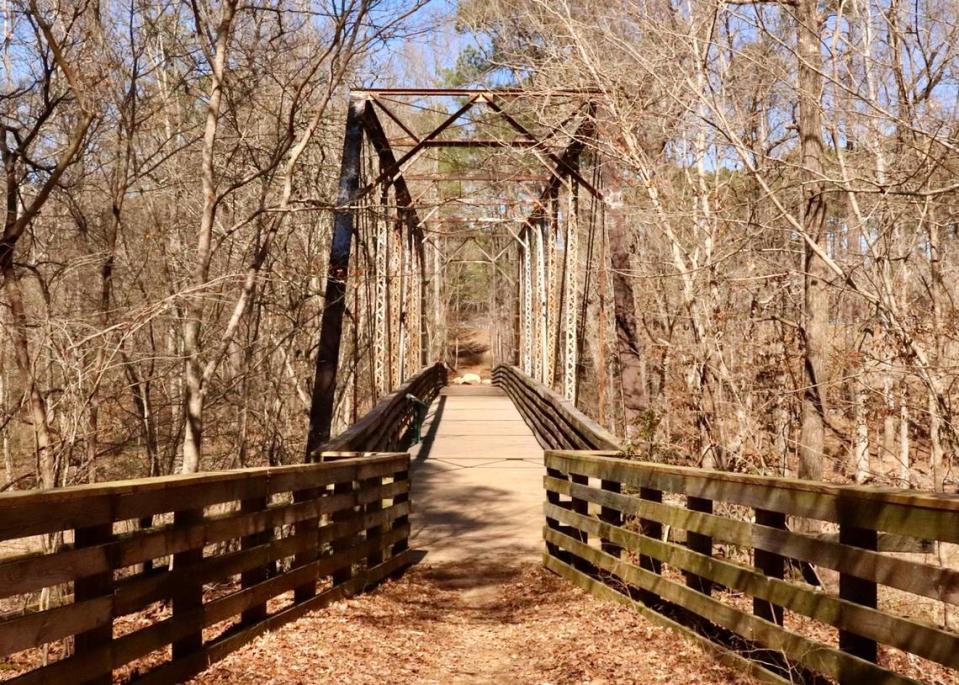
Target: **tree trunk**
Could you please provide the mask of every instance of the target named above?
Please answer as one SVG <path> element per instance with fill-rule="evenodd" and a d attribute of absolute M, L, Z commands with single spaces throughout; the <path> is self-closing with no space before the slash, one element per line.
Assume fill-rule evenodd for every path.
<path fill-rule="evenodd" d="M 152 411 L 152 405 L 150 397 L 150 382 L 141 379 L 132 360 L 123 351 L 122 358 L 139 424 L 141 434 L 148 457 L 148 476 L 155 476 L 162 475 L 159 459 L 159 449 Z"/>
<path fill-rule="evenodd" d="M 853 393 L 855 431 L 851 459 L 854 472 L 855 483 L 863 483 L 868 477 L 870 472 L 869 455 L 868 424 L 868 418 L 866 410 L 866 386 L 862 379 L 855 379 Z"/>
<path fill-rule="evenodd" d="M 807 236 L 825 251 L 827 242 L 825 222 L 827 207 L 822 180 L 824 147 L 822 135 L 821 101 L 822 87 L 822 57 L 820 45 L 820 19 L 817 0 L 797 0 L 799 69 L 798 74 L 799 106 L 799 132 L 802 162 L 802 225 Z M 831 271 L 807 243 L 804 248 L 804 361 L 803 370 L 804 390 L 802 402 L 798 473 L 800 478 L 821 480 L 823 473 L 824 447 L 824 379 L 827 354 L 829 302 L 827 284 Z"/>
<path fill-rule="evenodd" d="M 930 390 L 928 394 L 928 401 L 930 420 L 929 428 L 930 438 L 930 455 L 931 469 L 933 481 L 932 486 L 935 491 L 940 492 L 944 489 L 943 457 L 944 453 L 941 434 L 941 417 L 936 393 Z"/>
<path fill-rule="evenodd" d="M 9 424 L 0 427 L 0 450 L 2 454 L 4 473 L 4 481 L 6 485 L 14 480 L 14 467 L 10 450 L 9 429 Z M 7 388 L 3 355 L 3 349 L 0 347 L 0 420 L 6 420 L 7 406 Z"/>
<path fill-rule="evenodd" d="M 895 402 L 893 390 L 893 381 L 891 375 L 887 372 L 883 378 L 883 407 L 884 411 L 883 422 L 883 453 L 880 462 L 883 466 L 890 464 L 896 455 L 896 419 Z"/>
<path fill-rule="evenodd" d="M 606 213 L 610 220 L 608 242 L 613 298 L 616 341 L 623 397 L 624 417 L 627 428 L 637 426 L 648 405 L 643 364 L 644 349 L 637 318 L 632 283 L 628 276 L 632 269 L 630 259 L 635 247 L 633 232 L 626 226 L 622 210 L 612 209 Z"/>
<path fill-rule="evenodd" d="M 215 50 L 211 66 L 210 90 L 204 132 L 200 175 L 203 204 L 198 232 L 193 282 L 195 287 L 201 287 L 208 281 L 212 252 L 212 237 L 217 204 L 214 156 L 223 91 L 223 79 L 237 0 L 229 0 L 222 5 L 220 22 L 217 28 Z M 201 323 L 203 315 L 202 299 L 190 298 L 185 309 L 183 333 L 185 363 L 184 386 L 185 430 L 184 435 L 182 473 L 195 473 L 199 468 L 201 454 L 204 388 L 201 358 Z"/>
<path fill-rule="evenodd" d="M 907 387 L 905 379 L 901 382 L 900 391 L 900 418 L 899 441 L 899 474 L 900 486 L 906 488 L 910 487 L 911 480 L 910 465 L 909 411 L 907 399 Z"/>
<path fill-rule="evenodd" d="M 38 472 L 40 483 L 43 488 L 52 488 L 57 486 L 57 475 L 56 462 L 52 447 L 53 442 L 46 401 L 40 389 L 31 357 L 24 302 L 20 279 L 13 266 L 11 262 L 3 265 L 2 277 L 11 314 L 10 335 L 20 379 L 20 384 L 26 394 L 28 408 L 34 432 Z"/>

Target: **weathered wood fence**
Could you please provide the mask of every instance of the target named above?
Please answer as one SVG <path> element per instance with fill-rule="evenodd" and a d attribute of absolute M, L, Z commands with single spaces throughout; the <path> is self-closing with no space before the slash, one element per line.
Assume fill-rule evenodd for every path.
<path fill-rule="evenodd" d="M 258 635 L 330 602 L 361 591 L 408 564 L 409 454 L 356 454 L 321 464 L 241 470 L 202 475 L 165 477 L 0 496 L 0 540 L 6 545 L 19 540 L 50 551 L 17 554 L 0 560 L 0 601 L 7 610 L 0 621 L 0 654 L 8 671 L 21 672 L 16 683 L 109 683 L 113 674 L 148 684 L 183 681 Z M 40 648 L 50 644 L 51 662 L 42 666 Z M 141 529 L 140 522 L 152 518 L 153 526 Z"/>
<path fill-rule="evenodd" d="M 404 436 L 412 424 L 418 406 L 408 398 L 413 396 L 428 406 L 447 382 L 447 367 L 441 361 L 424 368 L 393 392 L 385 397 L 370 411 L 345 431 L 321 446 L 321 452 L 358 451 L 390 451 L 401 448 Z"/>
<path fill-rule="evenodd" d="M 959 544 L 959 496 L 841 486 L 670 466 L 621 458 L 618 439 L 557 394 L 510 365 L 495 369 L 495 383 L 506 390 L 546 450 L 545 566 L 599 596 L 632 605 L 654 621 L 667 625 L 704 645 L 719 658 L 775 682 L 816 682 L 825 678 L 845 683 L 916 683 L 895 670 L 906 661 L 926 660 L 933 680 L 945 672 L 958 683 L 959 634 L 943 627 L 943 615 L 959 604 L 959 550 L 935 563 L 938 546 Z M 883 645 L 900 651 L 899 659 Z"/>
<path fill-rule="evenodd" d="M 620 448 L 620 440 L 592 419 L 576 409 L 573 403 L 531 378 L 516 366 L 499 365 L 493 371 L 493 383 L 507 393 L 544 449 L 564 449 L 615 450 Z"/>
<path fill-rule="evenodd" d="M 959 665 L 959 634 L 941 627 L 942 612 L 959 603 L 959 570 L 927 562 L 928 556 L 881 553 L 876 542 L 881 533 L 959 544 L 959 497 L 823 484 L 621 460 L 614 452 L 547 451 L 546 456 L 546 567 L 599 596 L 632 604 L 649 617 L 704 642 L 722 658 L 775 682 L 815 682 L 821 675 L 842 683 L 916 683 L 896 671 L 898 661 L 881 644 L 922 659 L 953 677 Z M 803 581 L 798 561 L 839 578 L 816 587 Z M 798 531 L 814 527 L 838 529 L 838 539 Z"/>

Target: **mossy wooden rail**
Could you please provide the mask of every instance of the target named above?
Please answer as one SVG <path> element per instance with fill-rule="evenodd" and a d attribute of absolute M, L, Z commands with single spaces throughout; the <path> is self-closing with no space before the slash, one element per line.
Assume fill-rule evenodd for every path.
<path fill-rule="evenodd" d="M 959 543 L 959 497 L 894 490 L 841 486 L 630 461 L 613 452 L 547 451 L 545 485 L 549 498 L 545 506 L 546 567 L 598 595 L 634 605 L 646 615 L 707 643 L 720 656 L 775 682 L 814 682 L 819 675 L 843 683 L 915 683 L 878 659 L 878 645 L 886 645 L 953 670 L 959 668 L 959 634 L 936 625 L 930 616 L 903 615 L 888 601 L 877 607 L 878 590 L 887 587 L 913 597 L 912 606 L 925 602 L 933 609 L 959 604 L 959 570 L 934 565 L 914 556 L 879 553 L 876 542 L 879 531 L 951 544 Z M 789 568 L 797 560 L 838 573 L 838 591 L 810 587 Z M 838 542 L 798 531 L 810 528 L 809 521 L 838 528 Z M 815 623 L 835 628 L 839 640 L 827 645 Z"/>
<path fill-rule="evenodd" d="M 616 438 L 566 400 L 514 366 L 497 366 L 493 381 L 508 393 L 545 449 L 545 566 L 598 596 L 630 604 L 652 620 L 669 626 L 702 644 L 719 658 L 773 682 L 814 682 L 823 676 L 844 683 L 915 683 L 881 662 L 878 645 L 886 645 L 949 669 L 959 669 L 959 635 L 928 620 L 897 613 L 890 603 L 878 604 L 880 588 L 900 593 L 900 601 L 940 608 L 959 604 L 959 570 L 926 563 L 938 544 L 959 544 L 959 496 L 827 484 L 688 468 L 624 459 Z M 838 576 L 838 582 L 817 588 L 803 581 L 815 569 Z M 833 645 L 821 641 L 823 625 L 837 635 Z"/>
<path fill-rule="evenodd" d="M 0 542 L 42 535 L 47 551 L 17 555 L 0 560 L 0 597 L 27 609 L 9 611 L 0 621 L 0 658 L 33 649 L 37 659 L 24 658 L 17 683 L 108 683 L 119 668 L 144 683 L 181 682 L 256 636 L 339 598 L 359 592 L 408 564 L 409 454 L 348 454 L 326 463 L 155 478 L 0 496 Z M 35 649 L 74 635 L 74 650 L 43 666 Z M 40 595 L 59 597 L 47 606 L 37 607 Z M 153 519 L 153 527 L 140 528 L 140 521 Z"/>
<path fill-rule="evenodd" d="M 493 370 L 493 383 L 505 391 L 545 449 L 619 450 L 621 444 L 620 440 L 595 421 L 576 409 L 574 404 L 531 378 L 516 366 L 500 365 Z"/>

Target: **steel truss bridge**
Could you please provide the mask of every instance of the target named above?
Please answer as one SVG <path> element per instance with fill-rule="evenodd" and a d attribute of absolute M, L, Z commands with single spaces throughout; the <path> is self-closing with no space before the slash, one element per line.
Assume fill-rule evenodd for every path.
<path fill-rule="evenodd" d="M 546 568 L 602 598 L 630 605 L 653 622 L 670 627 L 719 659 L 770 683 L 915 683 L 906 670 L 915 661 L 955 677 L 959 662 L 959 633 L 936 619 L 959 605 L 959 570 L 942 553 L 959 544 L 959 497 L 829 484 L 669 465 L 617 436 L 616 394 L 605 351 L 627 365 L 632 303 L 609 297 L 608 287 L 625 274 L 624 265 L 608 262 L 604 245 L 621 237 L 613 169 L 601 158 L 601 94 L 579 91 L 377 89 L 353 92 L 346 119 L 305 464 L 148 479 L 0 496 L 0 542 L 13 544 L 37 535 L 52 541 L 41 553 L 14 553 L 0 559 L 0 598 L 27 609 L 7 612 L 0 621 L 0 657 L 32 653 L 72 636 L 72 648 L 41 664 L 25 660 L 11 683 L 107 683 L 136 667 L 139 682 L 182 682 L 262 633 L 344 597 L 365 591 L 417 561 L 416 547 L 443 558 L 518 550 L 541 559 Z M 493 384 L 449 386 L 446 272 L 467 242 L 484 251 L 489 283 Z M 579 393 L 586 371 L 595 381 L 588 407 Z M 494 184 L 493 195 L 483 195 L 476 184 Z M 586 362 L 583 346 L 596 341 Z M 163 658 L 141 661 L 161 649 Z"/>

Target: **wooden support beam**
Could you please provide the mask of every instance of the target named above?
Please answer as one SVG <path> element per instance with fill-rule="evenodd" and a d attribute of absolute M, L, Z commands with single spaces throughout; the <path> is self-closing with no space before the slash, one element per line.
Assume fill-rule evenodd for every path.
<path fill-rule="evenodd" d="M 785 558 L 781 555 L 756 548 L 754 552 L 754 566 L 769 577 L 782 580 L 785 576 Z M 761 598 L 754 597 L 753 604 L 753 611 L 754 615 L 779 625 L 784 625 L 784 612 L 782 606 L 775 605 Z M 755 508 L 755 525 L 767 526 L 786 531 L 786 514 L 778 512 Z"/>
<path fill-rule="evenodd" d="M 270 575 L 269 565 L 263 564 L 244 571 L 241 575 L 241 588 L 246 589 L 252 588 L 266 581 Z M 273 536 L 273 528 L 264 528 L 263 530 L 241 537 L 241 550 L 248 550 L 269 544 Z M 267 606 L 266 601 L 252 605 L 241 613 L 241 625 L 248 627 L 264 620 L 267 615 Z M 269 503 L 269 497 L 262 496 L 241 500 L 240 512 L 247 514 L 264 511 Z"/>
<path fill-rule="evenodd" d="M 112 681 L 112 663 L 107 654 L 103 653 L 103 648 L 109 646 L 113 637 L 113 621 L 111 616 L 110 620 L 101 625 L 77 634 L 75 638 L 75 652 L 80 658 L 89 653 L 102 655 L 97 661 L 96 668 L 97 676 L 88 680 L 91 685 L 109 685 Z M 79 603 L 110 595 L 113 589 L 113 571 L 107 571 L 76 579 L 74 585 L 74 602 Z M 75 533 L 75 548 L 94 547 L 108 543 L 113 539 L 113 527 L 111 523 L 107 523 L 76 528 Z"/>
<path fill-rule="evenodd" d="M 839 598 L 873 609 L 878 606 L 878 587 L 877 582 L 847 573 L 840 573 L 839 584 Z M 878 655 L 878 646 L 875 640 L 864 637 L 855 631 L 839 630 L 839 647 L 842 651 L 871 663 L 877 663 Z M 878 537 L 876 530 L 849 525 L 840 520 L 839 543 L 872 551 L 877 550 Z M 858 681 L 855 673 L 842 673 L 839 678 L 840 685 L 849 685 Z"/>

